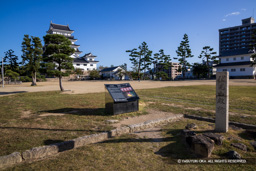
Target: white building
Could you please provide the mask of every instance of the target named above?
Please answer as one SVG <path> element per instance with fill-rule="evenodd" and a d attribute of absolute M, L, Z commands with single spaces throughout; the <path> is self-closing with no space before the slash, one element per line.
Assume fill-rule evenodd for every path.
<path fill-rule="evenodd" d="M 49 34 L 58 34 L 63 35 L 68 38 L 71 42 L 72 43 L 71 47 L 75 49 L 75 53 L 70 56 L 70 57 L 74 58 L 73 63 L 74 68 L 81 69 L 84 71 L 92 70 L 97 68 L 97 63 L 100 61 L 96 61 L 95 58 L 98 56 L 93 55 L 90 53 L 83 55 L 85 56 L 79 57 L 79 55 L 83 52 L 78 50 L 80 49 L 77 49 L 81 46 L 74 43 L 78 40 L 71 35 L 75 32 L 69 28 L 69 25 L 65 25 L 55 24 L 51 22 L 50 25 L 49 30 L 46 32 Z"/>
<path fill-rule="evenodd" d="M 220 64 L 219 64 L 214 67 L 217 67 L 217 72 L 225 71 L 229 71 L 229 74 L 231 78 L 252 78 L 254 73 L 256 72 L 256 66 L 252 66 L 252 62 L 253 60 L 251 57 L 252 52 L 250 45 L 252 40 L 252 36 L 255 29 L 256 31 L 256 23 L 254 23 L 254 18 L 250 17 L 251 18 L 243 19 L 242 21 L 242 25 L 221 29 L 219 31 L 219 54 Z"/>
<path fill-rule="evenodd" d="M 96 56 L 92 55 L 94 54 L 89 53 L 87 54 L 86 54 L 83 56 L 79 58 L 74 58 L 73 64 L 75 68 L 82 69 L 83 71 L 87 71 L 96 69 L 97 67 L 97 63 L 100 62 L 95 60 Z"/>
<path fill-rule="evenodd" d="M 127 75 L 125 74 L 125 70 L 122 68 L 118 66 L 114 66 L 116 67 L 105 68 L 100 71 L 100 73 L 103 79 L 111 79 L 120 80 L 129 79 Z"/>
<path fill-rule="evenodd" d="M 256 68 L 251 66 L 252 60 L 250 56 L 252 54 L 244 54 L 240 55 L 236 55 L 221 57 L 220 60 L 220 64 L 217 65 L 217 72 L 225 71 L 229 71 L 229 75 L 232 77 L 246 77 L 251 78 L 253 75 L 255 69 Z"/>

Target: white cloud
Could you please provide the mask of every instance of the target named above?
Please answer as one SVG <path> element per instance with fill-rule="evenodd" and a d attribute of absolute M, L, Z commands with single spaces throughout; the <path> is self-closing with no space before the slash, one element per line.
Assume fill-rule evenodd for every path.
<path fill-rule="evenodd" d="M 224 22 L 227 20 L 225 19 L 221 20 Z"/>
<path fill-rule="evenodd" d="M 224 16 L 227 17 L 236 15 L 240 15 L 240 12 L 234 12 L 230 13 Z"/>
<path fill-rule="evenodd" d="M 248 9 L 243 8 L 240 10 L 245 11 Z"/>

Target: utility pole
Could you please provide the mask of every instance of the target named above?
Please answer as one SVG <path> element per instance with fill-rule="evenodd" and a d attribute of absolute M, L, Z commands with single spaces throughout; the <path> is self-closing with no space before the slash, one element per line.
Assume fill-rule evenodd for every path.
<path fill-rule="evenodd" d="M 3 56 L 2 59 L 2 69 L 1 67 L 2 73 L 2 86 L 4 89 L 4 69 L 3 60 Z"/>

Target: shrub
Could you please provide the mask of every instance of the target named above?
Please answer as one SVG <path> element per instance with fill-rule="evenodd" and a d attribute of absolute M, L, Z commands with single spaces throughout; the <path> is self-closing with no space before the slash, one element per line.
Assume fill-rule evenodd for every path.
<path fill-rule="evenodd" d="M 32 78 L 31 78 L 27 76 L 21 76 L 19 80 L 23 82 L 32 82 Z"/>

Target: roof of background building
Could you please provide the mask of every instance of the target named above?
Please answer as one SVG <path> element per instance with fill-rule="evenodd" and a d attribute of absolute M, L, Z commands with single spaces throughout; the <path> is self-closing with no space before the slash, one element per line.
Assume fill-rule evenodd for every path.
<path fill-rule="evenodd" d="M 74 57 L 73 62 L 80 63 L 96 63 L 100 61 L 88 61 L 81 57 L 79 58 L 75 58 Z"/>
<path fill-rule="evenodd" d="M 69 28 L 69 25 L 63 25 L 51 23 L 50 26 L 51 27 L 54 29 L 64 30 L 69 31 L 74 31 Z"/>
<path fill-rule="evenodd" d="M 255 21 L 254 23 L 254 18 L 253 17 L 249 17 L 251 18 L 242 19 L 242 24 L 240 25 L 229 27 L 223 28 L 218 30 L 221 31 L 233 28 L 239 27 L 243 27 L 245 25 L 256 25 Z"/>
<path fill-rule="evenodd" d="M 119 67 L 120 66 L 114 66 L 116 67 L 105 68 L 100 71 L 101 72 L 105 72 L 112 71 Z"/>
<path fill-rule="evenodd" d="M 91 53 L 88 53 L 83 56 L 81 57 L 98 57 L 96 56 Z"/>
<path fill-rule="evenodd" d="M 245 65 L 249 65 L 253 63 L 249 61 L 246 62 L 237 62 L 225 63 L 221 63 L 213 67 L 216 67 L 229 66 L 234 66 Z"/>
<path fill-rule="evenodd" d="M 74 57 L 73 62 L 80 63 L 89 63 L 89 62 L 83 59 L 79 58 L 75 58 Z"/>

